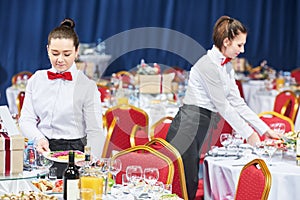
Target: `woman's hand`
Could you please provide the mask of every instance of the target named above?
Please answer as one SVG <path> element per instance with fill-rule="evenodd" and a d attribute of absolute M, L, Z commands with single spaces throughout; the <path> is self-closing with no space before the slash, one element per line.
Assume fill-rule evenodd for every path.
<path fill-rule="evenodd" d="M 247 139 L 247 143 L 248 143 L 253 146 L 255 146 L 256 143 L 260 141 L 260 138 L 256 132 L 253 132 L 252 135 L 250 135 Z"/>
<path fill-rule="evenodd" d="M 50 151 L 49 147 L 49 143 L 47 139 L 43 138 L 41 139 L 37 142 L 37 144 L 36 149 L 39 154 L 43 154 L 42 153 Z"/>
<path fill-rule="evenodd" d="M 266 131 L 265 135 L 267 138 L 276 139 L 280 139 L 283 135 L 283 134 L 273 131 L 275 130 L 269 129 L 270 130 Z"/>

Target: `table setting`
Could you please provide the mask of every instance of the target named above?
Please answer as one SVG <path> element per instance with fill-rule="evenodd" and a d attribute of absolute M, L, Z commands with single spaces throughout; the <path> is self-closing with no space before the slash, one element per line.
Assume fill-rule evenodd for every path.
<path fill-rule="evenodd" d="M 238 147 L 232 142 L 225 148 L 224 146 L 220 147 L 212 147 L 207 154 L 204 160 L 204 170 L 203 174 L 205 199 L 234 199 L 235 194 L 240 173 L 243 167 L 249 162 L 256 158 L 264 159 L 272 175 L 272 184 L 269 196 L 269 200 L 292 199 L 299 193 L 297 189 L 300 185 L 297 180 L 300 178 L 300 167 L 296 165 L 296 152 L 295 148 L 296 142 L 297 132 L 289 132 L 285 133 L 283 137 L 277 140 L 271 140 L 267 139 L 258 143 L 253 146 L 244 143 L 239 145 Z"/>

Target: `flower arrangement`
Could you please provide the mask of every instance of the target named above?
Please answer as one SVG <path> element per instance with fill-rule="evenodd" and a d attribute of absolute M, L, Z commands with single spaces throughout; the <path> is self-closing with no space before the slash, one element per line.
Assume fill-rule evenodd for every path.
<path fill-rule="evenodd" d="M 138 65 L 137 66 L 137 74 L 144 75 L 155 75 L 160 74 L 161 70 L 160 71 L 160 66 L 156 63 L 153 64 L 153 67 L 149 65 L 142 59 L 141 63 Z"/>

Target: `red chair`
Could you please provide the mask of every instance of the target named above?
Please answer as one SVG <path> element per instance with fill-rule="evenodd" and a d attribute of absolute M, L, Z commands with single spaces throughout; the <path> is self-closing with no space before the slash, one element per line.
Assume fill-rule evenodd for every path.
<path fill-rule="evenodd" d="M 130 141 L 131 147 L 133 147 L 139 145 L 143 145 L 150 141 L 150 137 L 149 136 L 148 131 L 149 130 L 145 129 L 149 127 L 140 127 L 139 125 L 135 125 L 133 128 L 133 129 L 130 135 Z"/>
<path fill-rule="evenodd" d="M 267 166 L 264 161 L 265 160 L 259 159 L 254 159 L 245 165 L 240 173 L 240 175 L 237 187 L 235 198 L 235 200 L 264 200 L 268 199 L 269 192 L 271 187 L 271 183 L 272 179 L 271 174 Z"/>
<path fill-rule="evenodd" d="M 294 125 L 293 121 L 289 118 L 283 115 L 273 111 L 267 111 L 265 112 L 259 113 L 258 116 L 268 125 L 269 125 L 280 122 L 285 124 L 285 132 L 295 131 L 294 130 Z M 265 139 L 264 135 L 259 137 L 261 137 L 261 140 L 263 140 Z"/>
<path fill-rule="evenodd" d="M 108 109 L 104 115 L 105 128 L 107 129 L 107 135 L 106 140 L 104 145 L 102 157 L 110 157 L 113 150 L 119 151 L 131 147 L 130 138 L 132 134 L 134 126 L 138 126 L 142 128 L 147 131 L 146 133 L 148 134 L 148 125 L 149 121 L 148 114 L 144 111 L 132 105 L 125 104 L 127 105 L 118 105 Z"/>
<path fill-rule="evenodd" d="M 105 86 L 98 86 L 98 91 L 100 92 L 101 96 L 100 95 L 101 99 L 101 102 L 103 102 L 106 100 L 104 99 L 109 99 L 110 97 L 110 92 L 109 87 Z"/>
<path fill-rule="evenodd" d="M 20 116 L 22 107 L 23 105 L 24 100 L 25 96 L 25 91 L 20 91 L 18 95 L 16 100 L 16 104 L 18 109 L 18 116 Z"/>
<path fill-rule="evenodd" d="M 121 171 L 117 174 L 116 179 L 116 183 L 121 185 L 122 181 L 122 174 L 126 174 L 126 170 L 127 166 L 134 165 L 138 165 L 142 167 L 143 169 L 147 167 L 147 168 L 151 167 L 156 168 L 158 168 L 159 172 L 159 177 L 158 181 L 160 181 L 166 184 L 170 184 L 173 182 L 174 178 L 174 166 L 172 161 L 170 158 L 150 147 L 148 146 L 141 145 L 133 147 L 121 151 L 116 154 L 111 158 L 114 159 L 120 159 L 122 163 L 122 167 Z"/>
<path fill-rule="evenodd" d="M 184 199 L 188 199 L 185 176 L 183 162 L 180 153 L 173 146 L 163 139 L 161 138 L 154 138 L 149 142 L 144 145 L 147 146 L 151 147 L 156 150 L 165 155 L 172 160 L 174 167 L 174 177 L 172 185 L 172 191 L 180 197 Z"/>
<path fill-rule="evenodd" d="M 291 77 L 294 77 L 298 85 L 299 83 L 300 85 L 300 68 L 297 68 L 291 71 Z"/>
<path fill-rule="evenodd" d="M 151 139 L 158 138 L 166 139 L 166 136 L 168 132 L 170 126 L 173 119 L 173 117 L 169 116 L 168 116 L 161 118 L 161 119 L 154 123 L 151 127 L 150 133 L 150 137 Z"/>
<path fill-rule="evenodd" d="M 126 71 L 120 71 L 116 73 L 116 77 L 121 81 L 122 81 L 124 89 L 125 88 L 129 87 L 128 86 L 128 85 L 132 85 L 134 82 L 134 77 L 130 72 Z"/>
<path fill-rule="evenodd" d="M 13 76 L 11 82 L 12 80 L 12 85 L 15 86 L 18 84 L 17 81 L 25 81 L 23 80 L 27 81 L 32 75 L 32 73 L 28 71 L 24 71 L 20 72 L 14 75 Z"/>
<path fill-rule="evenodd" d="M 274 111 L 288 117 L 294 122 L 298 111 L 299 105 L 298 99 L 296 95 L 293 91 L 289 90 L 286 90 L 281 92 L 276 96 L 273 110 Z"/>

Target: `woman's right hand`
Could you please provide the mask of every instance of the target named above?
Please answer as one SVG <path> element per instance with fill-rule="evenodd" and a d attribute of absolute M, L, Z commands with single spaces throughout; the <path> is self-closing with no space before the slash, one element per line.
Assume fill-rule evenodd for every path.
<path fill-rule="evenodd" d="M 247 143 L 248 143 L 253 146 L 255 146 L 256 143 L 260 141 L 260 136 L 259 138 L 258 133 L 254 132 L 253 131 L 252 135 L 250 135 L 247 139 Z"/>
<path fill-rule="evenodd" d="M 37 142 L 36 149 L 39 154 L 41 154 L 45 152 L 49 152 L 50 151 L 49 147 L 49 143 L 47 139 L 43 138 L 41 139 Z"/>

